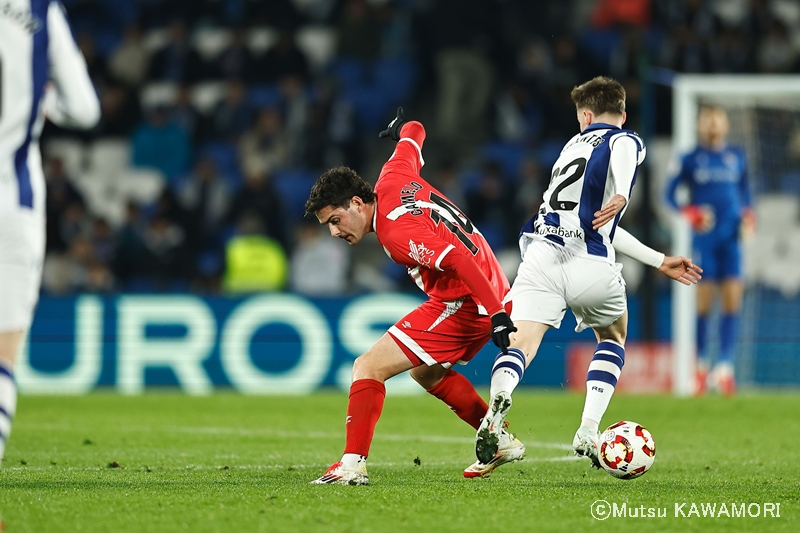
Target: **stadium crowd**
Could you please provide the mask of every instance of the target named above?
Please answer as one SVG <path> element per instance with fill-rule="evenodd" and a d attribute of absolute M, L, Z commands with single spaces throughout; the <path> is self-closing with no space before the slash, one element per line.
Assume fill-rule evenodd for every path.
<path fill-rule="evenodd" d="M 316 177 L 328 167 L 346 164 L 372 182 L 393 148 L 376 138 L 399 104 L 429 129 L 424 176 L 468 213 L 495 250 L 514 249 L 518 229 L 539 205 L 549 169 L 564 142 L 578 131 L 570 88 L 600 73 L 622 80 L 628 92 L 628 126 L 647 136 L 670 133 L 668 81 L 671 72 L 800 72 L 800 7 L 792 0 L 558 0 L 537 3 L 523 0 L 67 0 L 63 1 L 102 104 L 102 122 L 90 132 L 75 133 L 47 124 L 42 140 L 48 186 L 48 239 L 43 288 L 47 293 L 185 290 L 231 292 L 290 289 L 308 295 L 334 295 L 363 290 L 400 289 L 412 286 L 401 269 L 387 260 L 377 245 L 352 256 L 347 244 L 325 237 L 325 229 L 302 219 L 303 203 Z"/>

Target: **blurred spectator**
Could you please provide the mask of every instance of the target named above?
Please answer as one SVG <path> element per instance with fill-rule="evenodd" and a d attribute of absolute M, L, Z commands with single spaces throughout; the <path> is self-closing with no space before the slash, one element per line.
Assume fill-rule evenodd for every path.
<path fill-rule="evenodd" d="M 288 151 L 288 140 L 279 111 L 275 108 L 267 108 L 260 112 L 254 125 L 246 132 L 242 136 L 239 142 L 239 156 L 241 167 L 246 174 L 265 172 L 269 173 L 285 165 L 287 161 Z"/>
<path fill-rule="evenodd" d="M 289 74 L 280 80 L 280 91 L 283 98 L 282 108 L 285 119 L 285 126 L 287 145 L 287 163 L 291 166 L 304 166 L 304 138 L 307 133 L 306 126 L 308 119 L 310 105 L 301 77 Z"/>
<path fill-rule="evenodd" d="M 208 78 L 208 68 L 202 58 L 191 45 L 187 29 L 180 20 L 174 20 L 168 28 L 169 40 L 168 44 L 151 58 L 148 78 L 151 80 L 193 83 Z"/>
<path fill-rule="evenodd" d="M 218 102 L 211 114 L 205 130 L 201 136 L 203 138 L 210 138 L 221 139 L 233 142 L 237 141 L 239 137 L 252 123 L 252 109 L 246 99 L 246 86 L 240 81 L 232 81 L 227 84 L 226 92 L 224 98 Z"/>
<path fill-rule="evenodd" d="M 514 210 L 508 207 L 514 204 L 513 192 L 504 179 L 499 164 L 490 161 L 484 164 L 480 175 L 478 187 L 474 190 L 468 192 L 466 196 L 467 214 L 470 219 L 482 232 L 493 249 L 498 249 L 503 247 L 515 236 L 519 229 L 518 221 L 514 218 Z"/>
<path fill-rule="evenodd" d="M 214 70 L 219 73 L 222 79 L 229 80 L 241 80 L 254 81 L 258 79 L 257 70 L 254 57 L 247 45 L 245 28 L 238 27 L 231 30 L 231 40 L 230 44 L 222 53 L 218 55 L 214 62 Z"/>
<path fill-rule="evenodd" d="M 737 28 L 725 28 L 709 45 L 709 56 L 710 70 L 715 73 L 747 73 L 755 70 L 755 47 L 752 36 L 744 30 Z"/>
<path fill-rule="evenodd" d="M 301 137 L 301 143 L 299 147 L 300 157 L 304 167 L 313 170 L 322 169 L 323 167 L 332 166 L 327 164 L 327 157 L 331 143 L 328 134 L 328 123 L 327 108 L 325 104 L 320 102 L 315 102 L 309 104 L 308 114 L 308 118 L 304 126 L 304 131 Z"/>
<path fill-rule="evenodd" d="M 162 190 L 160 195 L 152 208 L 154 217 L 163 217 L 177 224 L 185 233 L 189 231 L 191 224 L 190 214 L 186 211 L 176 197 L 171 188 L 167 187 Z"/>
<path fill-rule="evenodd" d="M 168 111 L 166 107 L 160 106 L 146 113 L 146 122 L 139 126 L 133 134 L 132 143 L 132 164 L 139 167 L 151 167 L 161 171 L 168 180 L 172 179 L 188 170 L 190 155 L 189 136 L 176 124 L 168 121 Z"/>
<path fill-rule="evenodd" d="M 537 213 L 538 210 L 543 201 L 543 193 L 547 184 L 542 178 L 542 171 L 541 167 L 535 159 L 529 158 L 524 158 L 521 163 L 514 194 L 514 207 L 516 220 L 520 226 Z"/>
<path fill-rule="evenodd" d="M 231 199 L 231 191 L 226 182 L 221 179 L 213 161 L 207 158 L 202 158 L 197 163 L 187 179 L 178 184 L 177 197 L 182 208 L 187 214 L 187 224 L 189 244 L 192 249 L 198 252 L 214 244 L 230 207 Z"/>
<path fill-rule="evenodd" d="M 495 78 L 495 73 L 491 62 L 492 44 L 497 42 L 492 33 L 496 13 L 483 0 L 438 0 L 429 14 L 430 38 L 434 48 L 438 90 L 437 105 L 438 133 L 445 140 L 454 141 L 464 137 L 471 138 L 480 137 L 487 108 Z"/>
<path fill-rule="evenodd" d="M 309 296 L 335 296 L 344 294 L 347 290 L 347 279 L 350 262 L 350 253 L 349 247 L 339 240 L 328 238 L 326 229 L 315 221 L 304 221 L 297 232 L 297 244 L 291 259 L 291 287 L 293 291 Z M 320 265 L 325 265 L 324 269 L 325 275 L 320 275 Z"/>
<path fill-rule="evenodd" d="M 458 206 L 466 206 L 467 202 L 464 193 L 463 187 L 459 180 L 456 171 L 455 162 L 450 159 L 446 159 L 439 167 L 431 183 L 453 203 Z"/>
<path fill-rule="evenodd" d="M 101 94 L 101 119 L 96 132 L 98 136 L 115 137 L 129 137 L 141 120 L 141 111 L 137 97 L 128 90 L 120 86 L 110 84 Z"/>
<path fill-rule="evenodd" d="M 267 236 L 263 222 L 258 215 L 249 212 L 243 214 L 237 224 L 237 235 L 230 239 L 226 247 L 226 265 L 222 289 L 229 293 L 243 293 L 282 290 L 286 283 L 288 264 L 285 252 L 279 242 Z"/>
<path fill-rule="evenodd" d="M 297 47 L 293 33 L 285 30 L 279 33 L 278 40 L 264 55 L 260 60 L 256 60 L 256 67 L 251 81 L 275 83 L 285 76 L 290 75 L 295 75 L 300 77 L 304 80 L 308 78 L 309 72 L 308 60 L 303 52 Z"/>
<path fill-rule="evenodd" d="M 289 0 L 247 0 L 244 12 L 245 20 L 249 23 L 255 25 L 267 25 L 278 28 L 290 29 L 291 30 L 297 27 L 302 22 L 302 18 L 296 7 L 297 1 Z"/>
<path fill-rule="evenodd" d="M 117 48 L 113 51 L 109 61 L 109 69 L 114 79 L 133 89 L 137 89 L 143 85 L 147 76 L 149 65 L 149 55 L 144 44 L 141 28 L 136 24 L 132 24 L 124 31 L 123 40 Z"/>
<path fill-rule="evenodd" d="M 102 266 L 108 266 L 112 264 L 116 250 L 115 248 L 116 244 L 113 232 L 107 221 L 103 218 L 98 218 L 93 221 L 90 240 L 93 256 Z"/>
<path fill-rule="evenodd" d="M 299 15 L 304 17 L 318 24 L 326 24 L 332 21 L 339 0 L 296 0 L 295 3 Z"/>
<path fill-rule="evenodd" d="M 651 11 L 650 0 L 600 0 L 595 6 L 592 16 L 592 23 L 596 28 L 625 27 L 631 26 L 639 28 L 645 28 L 650 25 Z"/>
<path fill-rule="evenodd" d="M 121 280 L 126 283 L 136 276 L 142 274 L 145 262 L 144 257 L 144 235 L 146 227 L 139 206 L 134 203 L 127 203 L 125 221 L 116 233 L 117 251 L 113 267 L 115 275 Z"/>
<path fill-rule="evenodd" d="M 164 215 L 156 215 L 151 219 L 143 236 L 144 253 L 143 270 L 142 274 L 154 280 L 159 287 L 165 287 L 169 281 L 181 278 L 187 279 L 192 273 L 191 259 L 187 251 L 186 236 L 182 228 Z"/>
<path fill-rule="evenodd" d="M 772 24 L 767 35 L 762 40 L 758 48 L 757 57 L 758 70 L 763 73 L 787 73 L 791 71 L 795 65 L 797 54 L 788 34 L 786 26 L 781 22 L 776 20 Z"/>
<path fill-rule="evenodd" d="M 192 140 L 196 139 L 199 131 L 199 127 L 200 117 L 191 100 L 191 87 L 186 84 L 180 84 L 178 88 L 176 100 L 170 110 L 168 121 L 179 126 L 186 134 Z"/>
<path fill-rule="evenodd" d="M 381 28 L 370 5 L 364 0 L 347 0 L 344 7 L 342 16 L 337 29 L 338 55 L 345 58 L 353 58 L 368 61 L 376 59 L 381 49 Z"/>
<path fill-rule="evenodd" d="M 238 191 L 232 203 L 226 219 L 230 223 L 236 223 L 243 213 L 251 212 L 259 216 L 265 226 L 264 230 L 266 235 L 278 241 L 285 249 L 289 249 L 282 202 L 273 185 L 269 174 L 262 172 L 253 172 L 246 175 L 244 186 Z"/>
<path fill-rule="evenodd" d="M 72 233 L 62 234 L 62 224 L 67 225 L 65 220 L 68 211 L 73 214 L 77 211 L 70 206 L 84 206 L 84 201 L 82 195 L 72 184 L 66 174 L 62 158 L 54 158 L 48 160 L 45 169 L 47 191 L 46 198 L 46 241 L 47 251 L 65 251 L 69 243 L 65 238 L 70 238 Z"/>
<path fill-rule="evenodd" d="M 104 60 L 97 53 L 94 39 L 90 33 L 82 32 L 77 36 L 77 43 L 82 54 L 87 64 L 87 69 L 94 85 L 98 87 L 104 86 L 108 79 L 108 69 Z"/>
<path fill-rule="evenodd" d="M 93 253 L 90 241 L 85 237 L 77 237 L 71 243 L 67 254 L 59 255 L 49 255 L 43 274 L 43 288 L 50 293 L 59 294 L 81 292 L 108 292 L 114 288 L 114 278 L 108 268 L 98 262 Z"/>
<path fill-rule="evenodd" d="M 81 202 L 73 201 L 67 205 L 60 218 L 57 230 L 61 242 L 65 244 L 67 248 L 70 248 L 73 241 L 78 238 L 87 236 L 90 232 L 91 220 L 87 213 L 86 206 Z"/>

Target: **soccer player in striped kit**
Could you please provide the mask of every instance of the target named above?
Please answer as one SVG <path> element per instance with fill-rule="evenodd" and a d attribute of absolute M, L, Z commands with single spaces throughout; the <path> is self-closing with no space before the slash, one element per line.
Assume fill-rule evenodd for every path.
<path fill-rule="evenodd" d="M 38 297 L 45 247 L 45 184 L 38 141 L 45 118 L 65 127 L 91 128 L 99 121 L 100 105 L 88 74 L 85 62 L 74 41 L 61 2 L 46 0 L 6 0 L 0 15 L 0 458 L 4 453 L 17 403 L 17 394 L 13 376 L 13 369 L 25 334 L 30 326 Z"/>
<path fill-rule="evenodd" d="M 512 335 L 508 354 L 498 353 L 492 372 L 489 408 L 476 435 L 476 454 L 479 462 L 489 462 L 498 450 L 499 432 L 512 404 L 511 395 L 537 351 L 543 337 L 549 328 L 560 326 L 567 307 L 571 308 L 577 319 L 577 331 L 593 328 L 598 344 L 587 374 L 587 392 L 580 426 L 573 441 L 574 453 L 590 457 L 598 467 L 598 430 L 600 421 L 608 406 L 624 363 L 627 322 L 625 283 L 621 275 L 621 265 L 615 262 L 615 249 L 649 265 L 685 284 L 696 283 L 701 271 L 686 257 L 667 257 L 645 246 L 618 226 L 633 188 L 638 168 L 645 156 L 645 144 L 635 132 L 620 128 L 625 120 L 625 90 L 617 81 L 599 76 L 573 89 L 571 96 L 576 106 L 580 132 L 566 144 L 554 166 L 550 183 L 539 211 L 522 229 L 520 236 L 522 260 L 517 277 L 507 297 L 513 303 L 511 317 L 517 329 Z"/>
<path fill-rule="evenodd" d="M 696 385 L 696 394 L 706 393 L 707 382 L 727 396 L 735 394 L 734 359 L 739 313 L 742 305 L 743 285 L 741 278 L 741 236 L 755 231 L 755 218 L 751 205 L 751 196 L 748 182 L 746 158 L 742 150 L 727 143 L 729 124 L 727 114 L 723 108 L 714 106 L 701 107 L 698 118 L 699 146 L 682 158 L 679 172 L 669 183 L 666 191 L 668 205 L 683 213 L 692 226 L 694 251 L 703 265 L 706 280 L 698 285 L 697 304 L 697 342 L 698 362 Z M 710 364 L 707 352 L 708 324 L 716 292 L 721 295 L 721 314 L 719 326 L 720 351 L 714 369 L 709 373 Z M 689 189 L 689 204 L 681 207 L 677 200 L 677 192 L 682 186 Z"/>

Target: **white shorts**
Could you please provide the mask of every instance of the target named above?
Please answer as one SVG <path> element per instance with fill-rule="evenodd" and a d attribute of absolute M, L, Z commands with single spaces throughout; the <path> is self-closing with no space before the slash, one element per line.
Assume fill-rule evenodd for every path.
<path fill-rule="evenodd" d="M 608 327 L 626 312 L 625 282 L 621 275 L 622 265 L 618 263 L 613 264 L 574 255 L 557 245 L 534 239 L 527 247 L 516 278 L 506 299 L 512 301 L 511 320 L 532 321 L 559 328 L 567 308 L 571 308 L 577 320 L 576 331 L 580 332 L 587 328 Z"/>
<path fill-rule="evenodd" d="M 0 213 L 0 333 L 28 329 L 31 324 L 35 307 L 38 301 L 45 247 L 45 224 L 44 217 L 34 211 L 26 209 L 19 209 L 14 212 Z"/>

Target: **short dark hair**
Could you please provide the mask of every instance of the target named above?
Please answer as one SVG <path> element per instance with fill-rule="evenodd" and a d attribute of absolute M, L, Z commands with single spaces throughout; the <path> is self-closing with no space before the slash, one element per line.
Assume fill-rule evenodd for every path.
<path fill-rule="evenodd" d="M 351 168 L 344 166 L 340 166 L 331 169 L 322 174 L 313 186 L 305 206 L 306 215 L 312 215 L 327 206 L 338 208 L 348 208 L 351 198 L 358 196 L 366 203 L 372 203 L 375 199 L 375 194 L 372 186 L 362 178 Z"/>
<path fill-rule="evenodd" d="M 571 92 L 571 97 L 577 109 L 585 108 L 597 115 L 601 115 L 607 113 L 621 115 L 625 112 L 626 106 L 626 92 L 622 85 L 617 81 L 611 78 L 603 76 L 598 76 L 587 82 L 573 88 Z"/>

